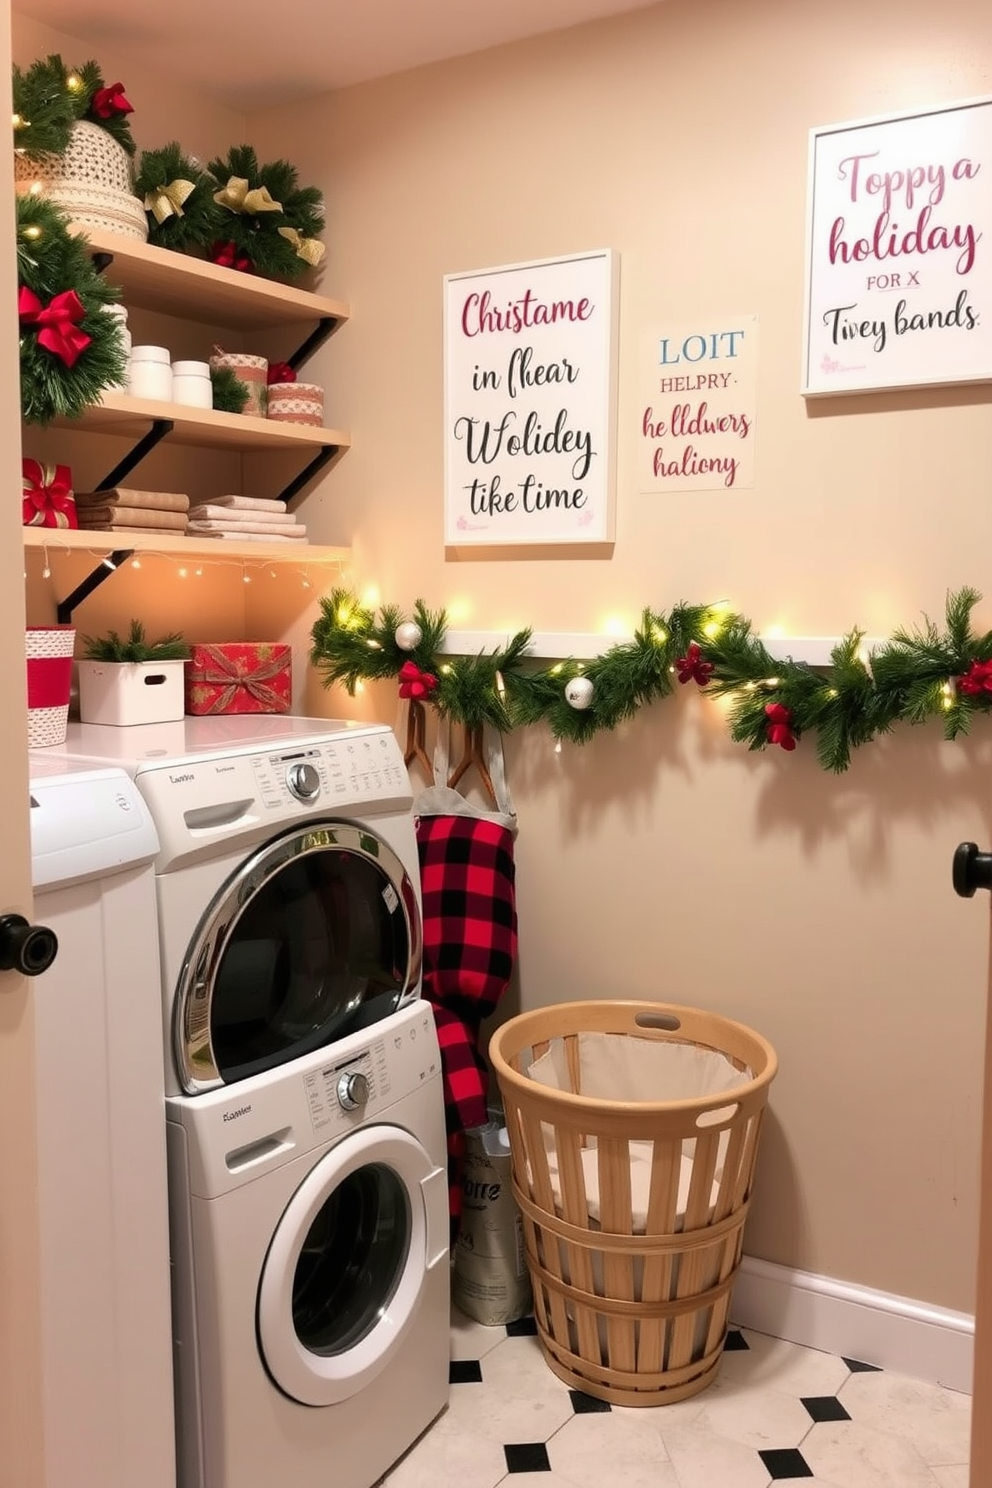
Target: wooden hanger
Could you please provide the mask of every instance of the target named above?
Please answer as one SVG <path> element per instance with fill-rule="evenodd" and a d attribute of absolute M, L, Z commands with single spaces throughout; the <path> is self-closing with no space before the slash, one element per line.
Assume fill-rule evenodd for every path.
<path fill-rule="evenodd" d="M 448 781 L 448 786 L 454 789 L 474 764 L 493 809 L 497 808 L 497 799 L 486 761 L 483 743 L 483 724 L 463 725 L 463 750 L 461 759 L 450 775 Z"/>
<path fill-rule="evenodd" d="M 409 703 L 406 744 L 404 754 L 404 762 L 408 767 L 414 759 L 420 764 L 429 785 L 434 785 L 434 775 L 432 763 L 425 750 L 426 716 L 423 702 L 412 698 Z"/>

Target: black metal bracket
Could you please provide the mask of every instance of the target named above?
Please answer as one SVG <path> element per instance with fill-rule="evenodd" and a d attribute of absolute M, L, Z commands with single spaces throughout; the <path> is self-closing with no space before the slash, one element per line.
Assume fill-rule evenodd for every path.
<path fill-rule="evenodd" d="M 281 500 L 288 505 L 289 501 L 304 488 L 315 475 L 328 464 L 338 452 L 339 446 L 330 445 L 321 448 L 313 458 L 299 474 L 285 486 L 275 499 Z"/>
<path fill-rule="evenodd" d="M 134 552 L 133 548 L 113 550 L 57 607 L 57 619 L 59 624 L 69 624 L 75 608 L 114 573 Z"/>
<path fill-rule="evenodd" d="M 317 326 L 294 353 L 288 359 L 288 365 L 296 370 L 326 341 L 339 324 L 338 317 L 327 316 L 320 319 Z"/>
<path fill-rule="evenodd" d="M 94 251 L 91 256 L 92 262 L 95 270 L 98 274 L 102 274 L 113 264 L 114 258 L 113 253 L 104 251 Z"/>
<path fill-rule="evenodd" d="M 174 428 L 174 421 L 167 419 L 155 419 L 146 434 L 136 443 L 132 449 L 107 475 L 95 489 L 102 490 L 115 488 Z"/>

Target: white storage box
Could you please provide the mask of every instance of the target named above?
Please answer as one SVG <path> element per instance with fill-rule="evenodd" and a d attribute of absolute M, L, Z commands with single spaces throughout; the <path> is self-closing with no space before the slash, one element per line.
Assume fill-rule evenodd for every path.
<path fill-rule="evenodd" d="M 83 723 L 123 726 L 179 721 L 184 717 L 184 660 L 117 663 L 97 661 L 79 661 L 78 666 L 80 716 Z"/>

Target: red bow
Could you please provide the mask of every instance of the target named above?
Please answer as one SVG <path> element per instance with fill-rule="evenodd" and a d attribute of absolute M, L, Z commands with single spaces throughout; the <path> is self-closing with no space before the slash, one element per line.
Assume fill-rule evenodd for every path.
<path fill-rule="evenodd" d="M 93 114 L 100 119 L 108 120 L 114 115 L 125 115 L 135 110 L 124 94 L 122 82 L 117 82 L 108 86 L 96 90 L 93 95 L 90 107 Z"/>
<path fill-rule="evenodd" d="M 768 741 L 790 752 L 794 750 L 797 742 L 791 727 L 792 721 L 792 711 L 781 703 L 770 703 L 765 705 L 765 713 L 769 721 L 768 728 Z"/>
<path fill-rule="evenodd" d="M 277 362 L 269 364 L 267 378 L 267 385 L 290 383 L 295 383 L 297 379 L 297 374 L 290 364 L 285 362 Z"/>
<path fill-rule="evenodd" d="M 418 700 L 427 697 L 438 688 L 438 680 L 435 675 L 423 671 L 412 661 L 405 661 L 399 672 L 399 697 Z"/>
<path fill-rule="evenodd" d="M 694 641 L 690 643 L 686 656 L 676 659 L 676 666 L 680 683 L 686 683 L 692 679 L 701 687 L 705 687 L 709 681 L 715 669 L 715 664 L 703 659 L 700 646 Z"/>
<path fill-rule="evenodd" d="M 42 465 L 36 460 L 25 458 L 22 462 L 22 525 L 76 528 L 78 523 L 71 481 L 71 470 L 67 465 Z"/>
<path fill-rule="evenodd" d="M 76 327 L 87 313 L 75 290 L 68 290 L 54 296 L 46 308 L 35 293 L 26 286 L 20 286 L 18 298 L 18 314 L 22 325 L 40 327 L 37 338 L 40 345 L 53 354 L 58 356 L 67 367 L 72 367 L 81 353 L 90 345 L 91 337 Z"/>
<path fill-rule="evenodd" d="M 250 257 L 246 254 L 239 252 L 236 244 L 232 241 L 215 243 L 211 251 L 211 261 L 219 266 L 226 267 L 243 272 L 252 272 L 254 266 Z"/>
<path fill-rule="evenodd" d="M 968 672 L 958 679 L 958 691 L 970 696 L 979 695 L 984 692 L 992 693 L 992 661 L 981 662 L 975 660 L 970 666 Z"/>

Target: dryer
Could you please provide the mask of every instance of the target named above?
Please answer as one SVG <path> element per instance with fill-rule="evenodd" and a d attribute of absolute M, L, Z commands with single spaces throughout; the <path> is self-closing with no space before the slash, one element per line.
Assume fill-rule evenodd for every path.
<path fill-rule="evenodd" d="M 161 848 L 155 860 L 168 1094 L 195 1095 L 258 1076 L 387 1017 L 419 996 L 422 946 L 419 870 L 409 777 L 392 730 L 382 725 L 275 715 L 188 717 L 177 723 L 128 727 L 70 724 L 65 743 L 47 754 L 122 766 L 134 778 L 155 823 Z"/>
<path fill-rule="evenodd" d="M 449 1250 L 445 1134 L 438 1043 L 430 1006 L 419 1001 L 321 1050 L 225 1087 L 167 1101 L 178 1377 L 180 1488 L 371 1488 L 443 1409 L 448 1391 Z"/>

